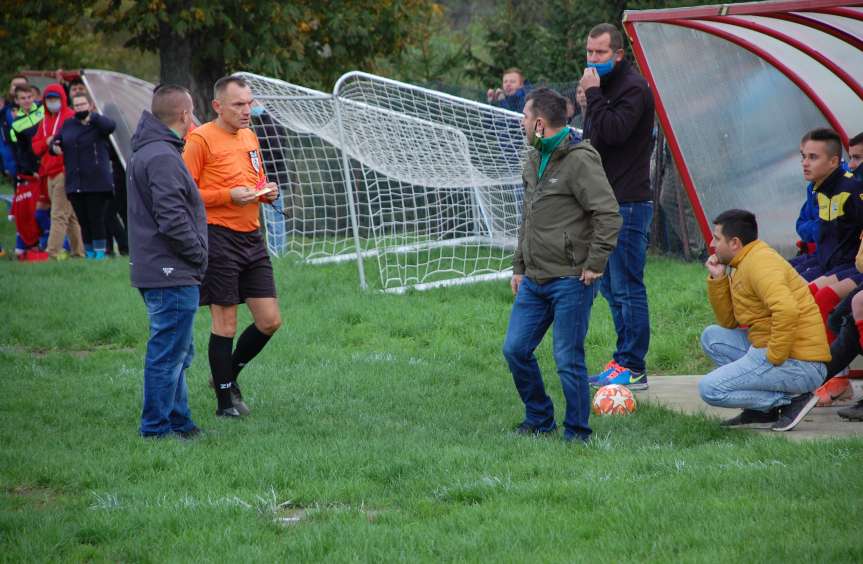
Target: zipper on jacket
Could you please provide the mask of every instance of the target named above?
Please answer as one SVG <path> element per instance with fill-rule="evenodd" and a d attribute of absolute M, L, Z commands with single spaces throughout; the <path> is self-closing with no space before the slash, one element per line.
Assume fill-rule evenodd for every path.
<path fill-rule="evenodd" d="M 572 267 L 576 267 L 574 253 L 574 249 L 571 241 L 566 231 L 564 231 L 564 250 L 569 259 L 570 264 Z"/>

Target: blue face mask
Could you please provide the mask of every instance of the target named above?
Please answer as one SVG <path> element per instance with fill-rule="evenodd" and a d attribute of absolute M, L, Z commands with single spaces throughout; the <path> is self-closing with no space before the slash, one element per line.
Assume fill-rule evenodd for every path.
<path fill-rule="evenodd" d="M 610 73 L 613 70 L 615 62 L 613 56 L 608 62 L 602 63 L 592 63 L 588 62 L 587 66 L 595 69 L 599 77 L 603 77 Z"/>
<path fill-rule="evenodd" d="M 257 118 L 261 116 L 265 111 L 265 107 L 261 105 L 257 105 L 250 108 L 251 116 Z"/>

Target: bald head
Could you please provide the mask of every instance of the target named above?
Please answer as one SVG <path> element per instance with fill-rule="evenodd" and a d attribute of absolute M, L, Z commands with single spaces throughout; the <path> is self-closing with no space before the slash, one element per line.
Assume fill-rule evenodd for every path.
<path fill-rule="evenodd" d="M 154 93 L 151 105 L 151 111 L 153 115 L 168 127 L 173 127 L 179 124 L 185 124 L 184 114 L 188 113 L 190 117 L 193 111 L 193 102 L 189 92 L 185 87 L 174 85 L 164 85 L 157 88 Z"/>

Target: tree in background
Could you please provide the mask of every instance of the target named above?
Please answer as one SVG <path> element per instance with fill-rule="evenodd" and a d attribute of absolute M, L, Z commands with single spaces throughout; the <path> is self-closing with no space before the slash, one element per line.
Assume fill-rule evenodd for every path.
<path fill-rule="evenodd" d="M 7 87 L 10 76 L 22 70 L 44 70 L 92 68 L 110 69 L 134 75 L 149 80 L 154 80 L 158 74 L 158 62 L 153 56 L 123 47 L 124 35 L 115 33 L 93 17 L 93 0 L 69 1 L 65 0 L 40 1 L 36 0 L 0 0 L 0 78 Z"/>
<path fill-rule="evenodd" d="M 625 10 L 655 9 L 718 3 L 714 0 L 550 0 L 543 2 L 525 2 L 517 0 L 499 0 L 499 9 L 492 15 L 483 18 L 484 37 L 480 43 L 484 48 L 474 50 L 470 55 L 474 60 L 472 76 L 487 85 L 499 82 L 504 69 L 515 66 L 523 70 L 527 79 L 536 82 L 559 84 L 575 82 L 582 76 L 585 60 L 585 43 L 588 32 L 596 24 L 606 22 L 622 27 L 620 23 Z"/>
<path fill-rule="evenodd" d="M 127 45 L 159 53 L 161 66 L 160 80 L 187 86 L 193 93 L 199 115 L 207 118 L 213 116 L 210 104 L 212 84 L 220 77 L 232 71 L 247 70 L 326 90 L 330 90 L 336 78 L 348 70 L 358 69 L 374 71 L 376 58 L 396 56 L 411 42 L 417 31 L 417 25 L 435 6 L 428 0 L 304 0 L 289 3 L 273 0 L 246 0 L 226 2 L 211 2 L 207 0 L 156 0 L 148 2 L 125 2 L 115 0 L 95 10 L 94 14 L 116 29 L 126 30 L 132 35 Z"/>

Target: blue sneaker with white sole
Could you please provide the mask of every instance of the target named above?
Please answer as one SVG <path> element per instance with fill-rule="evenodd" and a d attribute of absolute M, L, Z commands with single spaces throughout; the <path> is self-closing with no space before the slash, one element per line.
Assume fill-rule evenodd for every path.
<path fill-rule="evenodd" d="M 638 373 L 622 366 L 618 365 L 618 370 L 603 382 L 602 386 L 606 385 L 617 384 L 625 386 L 631 390 L 644 390 L 648 389 L 648 381 L 646 373 Z"/>
<path fill-rule="evenodd" d="M 589 386 L 597 388 L 606 384 L 604 382 L 617 371 L 623 369 L 614 360 L 610 360 L 605 366 L 602 372 L 596 375 L 588 377 Z"/>

